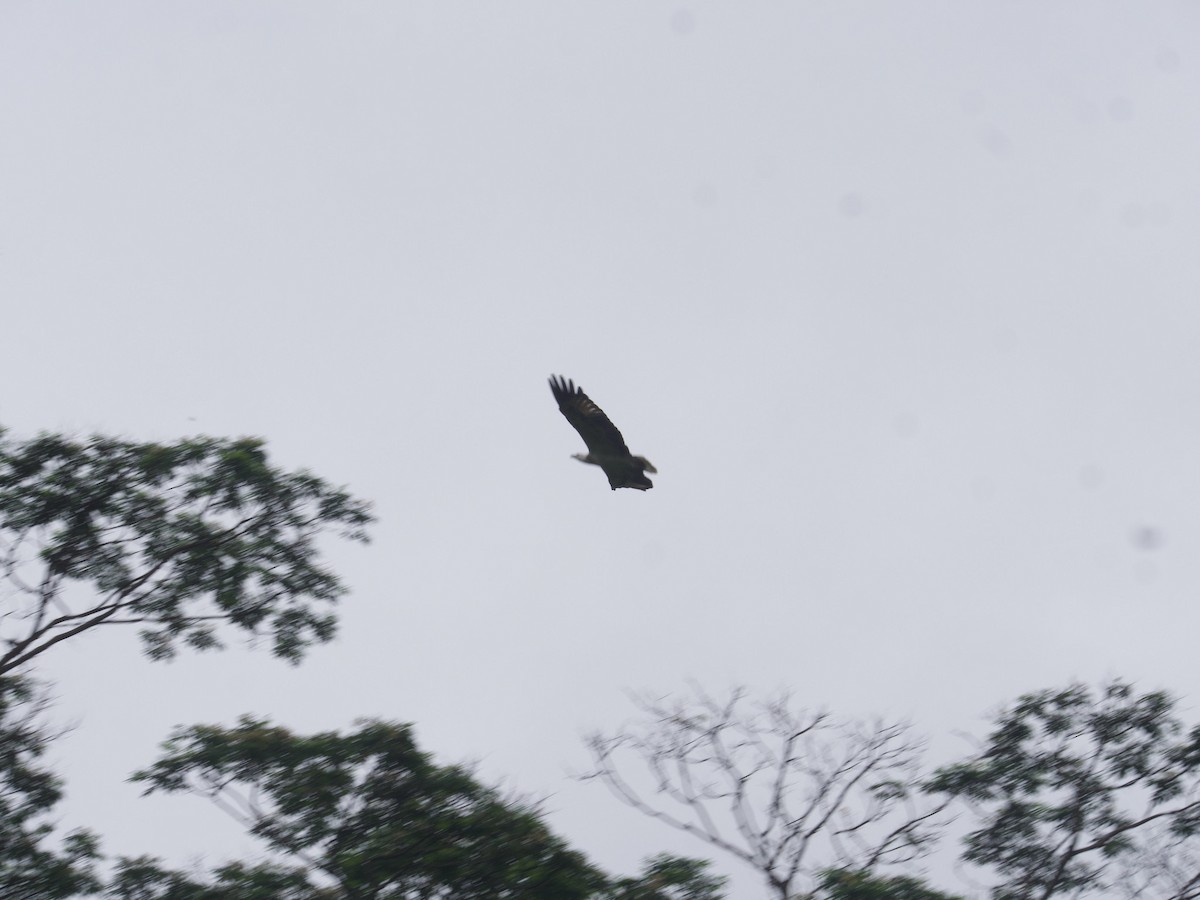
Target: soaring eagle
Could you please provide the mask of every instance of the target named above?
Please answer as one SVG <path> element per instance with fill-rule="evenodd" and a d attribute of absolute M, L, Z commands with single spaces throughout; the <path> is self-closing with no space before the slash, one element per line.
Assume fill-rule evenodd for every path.
<path fill-rule="evenodd" d="M 581 436 L 588 448 L 588 454 L 573 454 L 575 459 L 602 467 L 612 489 L 631 488 L 645 491 L 654 486 L 645 475 L 645 471 L 656 473 L 654 466 L 643 457 L 631 455 L 620 432 L 603 411 L 580 389 L 572 381 L 561 376 L 552 376 L 549 382 L 560 411 Z"/>

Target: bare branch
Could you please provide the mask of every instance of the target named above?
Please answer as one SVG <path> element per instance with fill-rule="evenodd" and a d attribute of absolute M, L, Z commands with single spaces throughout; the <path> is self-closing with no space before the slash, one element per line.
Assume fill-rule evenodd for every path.
<path fill-rule="evenodd" d="M 944 824 L 945 801 L 916 805 L 911 788 L 919 782 L 918 760 L 922 746 L 907 739 L 907 725 L 875 723 L 864 727 L 834 721 L 827 713 L 792 709 L 787 694 L 758 704 L 748 701 L 745 689 L 736 689 L 722 702 L 694 686 L 690 697 L 669 702 L 635 698 L 644 720 L 615 734 L 588 736 L 595 768 L 583 777 L 600 780 L 625 804 L 722 849 L 756 867 L 780 899 L 792 898 L 801 878 L 815 885 L 820 870 L 843 866 L 861 870 L 908 861 L 922 854 Z M 638 768 L 651 777 L 643 789 L 627 773 Z"/>

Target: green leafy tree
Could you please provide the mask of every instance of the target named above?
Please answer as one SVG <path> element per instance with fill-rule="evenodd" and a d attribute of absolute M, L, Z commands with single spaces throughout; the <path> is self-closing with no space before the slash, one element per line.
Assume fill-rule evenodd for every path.
<path fill-rule="evenodd" d="M 584 777 L 600 780 L 622 801 L 647 815 L 694 836 L 743 860 L 761 873 L 772 895 L 782 900 L 797 899 L 816 886 L 821 872 L 833 865 L 868 871 L 907 863 L 927 853 L 940 834 L 945 803 L 920 797 L 919 742 L 911 740 L 904 724 L 836 722 L 826 713 L 793 709 L 786 695 L 759 703 L 747 702 L 744 690 L 735 690 L 728 699 L 717 699 L 696 688 L 694 696 L 672 702 L 639 700 L 645 718 L 613 735 L 593 734 L 587 739 L 596 767 Z"/>
<path fill-rule="evenodd" d="M 339 895 L 332 889 L 314 887 L 304 870 L 266 863 L 250 866 L 238 862 L 216 868 L 211 879 L 161 868 L 157 859 L 149 857 L 120 860 L 104 895 L 109 900 L 338 900 Z"/>
<path fill-rule="evenodd" d="M 40 717 L 45 701 L 27 679 L 0 676 L 0 897 L 28 900 L 55 900 L 94 893 L 100 887 L 93 868 L 98 856 L 96 838 L 84 831 L 73 831 L 63 838 L 60 847 L 54 847 L 54 825 L 49 816 L 62 796 L 61 781 L 39 763 L 52 737 Z"/>
<path fill-rule="evenodd" d="M 822 873 L 819 888 L 811 900 L 962 900 L 956 896 L 943 893 L 928 887 L 915 878 L 907 876 L 888 877 L 875 875 L 869 872 L 844 869 L 834 869 Z"/>
<path fill-rule="evenodd" d="M 151 658 L 169 658 L 182 646 L 219 649 L 225 631 L 271 640 L 275 654 L 296 663 L 311 644 L 331 638 L 335 621 L 330 607 L 345 591 L 339 579 L 319 562 L 318 542 L 329 530 L 361 542 L 371 518 L 367 505 L 307 473 L 273 468 L 259 441 L 199 438 L 170 444 L 138 443 L 103 437 L 78 442 L 54 434 L 14 443 L 0 429 L 0 575 L 7 583 L 0 632 L 0 897 L 40 900 L 100 893 L 113 900 L 332 900 L 336 898 L 536 898 L 607 900 L 716 900 L 721 880 L 706 874 L 706 863 L 670 857 L 655 857 L 639 878 L 609 879 L 549 832 L 533 808 L 501 797 L 460 768 L 436 766 L 416 748 L 406 727 L 368 721 L 356 734 L 300 737 L 259 720 L 245 719 L 233 730 L 199 727 L 176 732 L 163 759 L 139 776 L 154 790 L 203 792 L 244 822 L 271 850 L 292 862 L 227 863 L 207 873 L 173 871 L 151 857 L 118 860 L 106 884 L 96 876 L 97 841 L 81 830 L 56 841 L 49 815 L 62 794 L 58 779 L 33 763 L 53 737 L 20 710 L 35 702 L 24 675 L 33 661 L 53 646 L 104 625 L 138 625 Z"/>
<path fill-rule="evenodd" d="M 647 859 L 640 877 L 615 879 L 603 892 L 603 900 L 720 900 L 724 897 L 723 888 L 726 878 L 708 874 L 709 862 L 663 854 Z"/>
<path fill-rule="evenodd" d="M 590 897 L 606 885 L 603 875 L 549 832 L 534 809 L 499 796 L 461 767 L 437 765 L 416 747 L 409 727 L 370 720 L 351 734 L 324 733 L 302 737 L 260 719 L 242 718 L 236 727 L 195 726 L 177 731 L 164 747 L 165 753 L 155 764 L 134 776 L 152 791 L 189 792 L 207 796 L 235 817 L 274 852 L 285 854 L 303 866 L 311 878 L 333 886 L 345 898 L 422 898 L 560 900 Z"/>
<path fill-rule="evenodd" d="M 227 626 L 255 637 L 268 634 L 276 654 L 295 663 L 310 644 L 332 637 L 335 621 L 328 607 L 345 592 L 339 578 L 320 563 L 316 541 L 328 529 L 360 542 L 371 519 L 367 505 L 306 472 L 289 472 L 270 466 L 261 441 L 196 438 L 172 444 L 136 443 L 103 436 L 77 442 L 54 434 L 14 443 L 0 430 L 0 571 L 11 587 L 0 620 L 0 675 L 15 672 L 55 645 L 99 626 L 139 624 L 151 657 L 170 657 L 180 642 L 201 650 L 220 646 L 218 627 Z M 87 587 L 67 591 L 73 581 Z"/>
<path fill-rule="evenodd" d="M 162 868 L 156 858 L 143 857 L 119 861 L 116 873 L 104 895 L 109 900 L 340 900 L 344 896 L 337 887 L 315 887 L 304 867 L 290 867 L 265 863 L 256 865 L 230 864 L 216 868 L 211 879 Z M 612 879 L 587 895 L 588 900 L 721 900 L 724 896 L 720 889 L 725 879 L 707 874 L 708 862 L 665 855 L 646 860 L 642 876 Z M 401 895 L 417 898 L 450 896 L 436 887 L 433 894 L 415 893 Z M 498 897 L 519 897 L 525 894 L 497 893 Z"/>
<path fill-rule="evenodd" d="M 1132 685 L 1114 680 L 1094 692 L 1083 684 L 1023 696 L 1002 713 L 981 751 L 968 760 L 939 769 L 927 789 L 966 801 L 981 818 L 981 826 L 966 836 L 965 860 L 994 868 L 1003 880 L 992 891 L 998 900 L 1028 900 L 1107 891 L 1151 858 L 1151 844 L 1186 843 L 1200 831 L 1200 727 L 1186 733 L 1173 713 L 1174 699 L 1165 692 L 1136 693 Z M 1170 896 L 1194 896 L 1200 869 L 1180 875 L 1182 885 L 1191 880 L 1193 893 L 1177 893 Z"/>

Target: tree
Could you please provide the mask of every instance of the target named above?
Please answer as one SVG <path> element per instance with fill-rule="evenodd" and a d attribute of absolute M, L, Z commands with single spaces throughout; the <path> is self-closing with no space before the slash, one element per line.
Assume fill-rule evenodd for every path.
<path fill-rule="evenodd" d="M 329 530 L 361 542 L 371 518 L 367 505 L 306 472 L 289 472 L 270 466 L 260 441 L 199 438 L 170 444 L 138 443 L 103 437 L 78 442 L 54 434 L 14 443 L 0 430 L 0 574 L 7 582 L 6 607 L 0 607 L 0 896 L 42 900 L 102 893 L 113 900 L 326 900 L 337 898 L 491 897 L 614 900 L 717 900 L 720 880 L 704 874 L 704 862 L 666 857 L 651 860 L 643 877 L 610 880 L 550 833 L 532 807 L 499 796 L 461 768 L 437 766 L 417 750 L 407 727 L 369 721 L 355 734 L 299 737 L 260 720 L 245 719 L 234 729 L 196 727 L 177 732 L 161 760 L 139 776 L 154 790 L 198 790 L 224 806 L 291 864 L 230 862 L 207 873 L 171 871 L 151 856 L 119 860 L 107 885 L 97 877 L 98 843 L 87 831 L 68 833 L 55 849 L 49 814 L 62 793 L 57 778 L 33 763 L 53 737 L 36 724 L 25 670 L 50 647 L 104 625 L 139 624 L 150 657 L 167 659 L 182 646 L 220 648 L 223 630 L 270 638 L 275 654 L 296 663 L 311 644 L 331 638 L 335 620 L 328 607 L 345 592 L 339 578 L 319 562 L 318 542 Z"/>
<path fill-rule="evenodd" d="M 1151 849 L 1190 839 L 1200 831 L 1200 726 L 1186 734 L 1173 713 L 1174 699 L 1164 691 L 1137 695 L 1130 684 L 1112 680 L 1095 693 L 1083 684 L 1025 695 L 1003 711 L 981 751 L 965 761 L 937 770 L 927 789 L 968 802 L 983 822 L 966 837 L 965 860 L 994 867 L 1004 879 L 992 892 L 1000 900 L 1028 900 L 1106 890 L 1124 869 L 1123 879 L 1152 858 Z M 1193 893 L 1176 893 L 1171 896 L 1193 896 L 1200 874 L 1200 867 L 1181 877 L 1180 884 L 1192 883 Z"/>
<path fill-rule="evenodd" d="M 251 866 L 235 862 L 218 867 L 210 880 L 199 874 L 187 874 L 162 868 L 156 858 L 142 857 L 119 860 L 116 874 L 103 895 L 110 900 L 284 900 L 342 900 L 343 896 L 336 887 L 315 887 L 305 868 L 263 863 Z M 707 874 L 708 862 L 664 855 L 647 859 L 641 876 L 598 881 L 594 892 L 587 895 L 588 900 L 722 900 L 721 887 L 725 879 Z M 412 893 L 396 895 L 407 897 L 445 896 L 441 893 L 432 894 Z M 497 894 L 498 897 L 520 897 L 524 894 Z"/>
<path fill-rule="evenodd" d="M 677 857 L 666 854 L 660 854 L 645 861 L 643 872 L 639 877 L 615 879 L 604 891 L 601 900 L 722 900 L 725 878 L 707 874 L 710 863 L 706 861 Z"/>
<path fill-rule="evenodd" d="M 62 797 L 61 781 L 37 763 L 53 737 L 40 719 L 46 701 L 28 679 L 0 676 L 0 896 L 36 900 L 55 900 L 94 893 L 100 888 L 92 865 L 98 857 L 96 839 L 84 830 L 66 834 L 59 849 L 50 846 L 54 827 L 48 816 Z"/>
<path fill-rule="evenodd" d="M 211 880 L 161 868 L 157 859 L 149 857 L 119 860 L 113 877 L 104 895 L 109 900 L 339 900 L 336 891 L 314 887 L 303 870 L 265 863 L 252 866 L 235 863 L 217 867 Z"/>
<path fill-rule="evenodd" d="M 189 792 L 207 796 L 236 818 L 273 850 L 299 862 L 311 879 L 324 880 L 346 898 L 424 898 L 558 900 L 589 897 L 606 885 L 602 874 L 550 833 L 532 807 L 502 798 L 461 767 L 439 766 L 416 747 L 409 727 L 369 720 L 353 733 L 300 736 L 262 720 L 243 717 L 236 727 L 196 726 L 177 731 L 165 745 L 163 757 L 133 777 L 150 791 Z"/>
<path fill-rule="evenodd" d="M 908 876 L 880 877 L 867 872 L 844 869 L 832 869 L 822 873 L 818 891 L 812 896 L 812 900 L 962 900 L 957 897 L 939 892 L 924 885 L 918 880 Z"/>
<path fill-rule="evenodd" d="M 646 718 L 637 726 L 612 735 L 592 734 L 588 739 L 596 768 L 585 777 L 603 781 L 618 798 L 643 813 L 727 851 L 758 869 L 779 900 L 799 897 L 801 881 L 815 887 L 822 870 L 837 865 L 864 871 L 907 862 L 924 854 L 940 832 L 943 803 L 921 802 L 915 793 L 920 745 L 909 738 L 906 725 L 836 723 L 827 714 L 791 710 L 788 695 L 754 705 L 747 704 L 744 690 L 735 690 L 727 701 L 718 701 L 696 688 L 694 697 L 671 704 L 643 699 L 637 701 Z M 650 775 L 652 784 L 639 789 L 627 772 L 630 758 Z"/>
<path fill-rule="evenodd" d="M 1137 852 L 1128 854 L 1120 860 L 1120 871 L 1115 880 L 1113 893 L 1136 900 L 1200 900 L 1200 847 L 1194 835 L 1178 835 L 1173 833 L 1169 825 L 1155 824 L 1139 838 Z"/>
<path fill-rule="evenodd" d="M 14 606 L 0 610 L 0 675 L 16 671 L 56 644 L 103 625 L 139 624 L 150 657 L 170 657 L 180 642 L 201 650 L 221 646 L 217 626 L 226 625 L 254 636 L 269 634 L 276 654 L 295 663 L 311 643 L 331 638 L 336 620 L 326 607 L 345 593 L 339 578 L 319 562 L 316 543 L 331 528 L 352 540 L 365 541 L 364 528 L 372 521 L 367 505 L 306 472 L 287 472 L 269 465 L 261 441 L 193 438 L 173 444 L 137 443 L 100 436 L 81 442 L 46 434 L 23 443 L 12 442 L 0 430 L 0 571 L 13 588 Z M 72 581 L 86 583 L 90 590 L 65 590 Z"/>

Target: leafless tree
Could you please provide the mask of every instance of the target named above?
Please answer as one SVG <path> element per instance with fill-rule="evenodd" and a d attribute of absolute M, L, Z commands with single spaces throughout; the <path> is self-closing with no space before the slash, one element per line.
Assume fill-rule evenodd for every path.
<path fill-rule="evenodd" d="M 1161 826 L 1138 843 L 1136 849 L 1123 864 L 1115 885 L 1120 894 L 1133 900 L 1200 900 L 1200 848 L 1194 835 L 1181 836 L 1172 833 L 1170 827 Z"/>
<path fill-rule="evenodd" d="M 933 802 L 917 796 L 921 742 L 912 738 L 906 724 L 839 722 L 827 713 L 793 709 L 790 694 L 754 703 L 741 688 L 720 701 L 697 687 L 685 699 L 634 698 L 645 718 L 613 735 L 594 733 L 586 738 L 596 766 L 583 778 L 603 781 L 625 804 L 726 851 L 759 869 L 778 900 L 802 897 L 800 887 L 812 888 L 820 872 L 834 867 L 870 871 L 913 861 L 926 853 L 946 823 L 946 801 Z"/>

